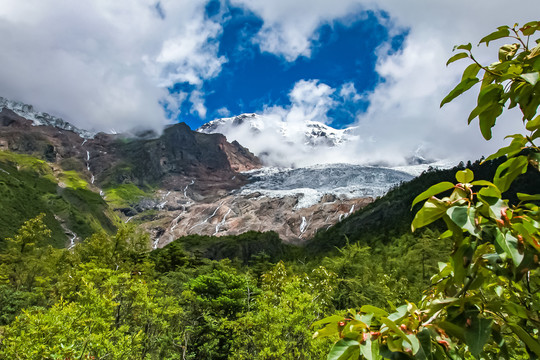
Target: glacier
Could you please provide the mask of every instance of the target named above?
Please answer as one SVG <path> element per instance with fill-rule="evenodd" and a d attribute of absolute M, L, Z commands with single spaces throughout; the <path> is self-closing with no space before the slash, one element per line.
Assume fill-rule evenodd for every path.
<path fill-rule="evenodd" d="M 334 198 L 374 198 L 384 195 L 389 189 L 402 183 L 411 180 L 414 176 L 405 172 L 388 168 L 346 164 L 327 164 L 296 168 L 287 168 L 267 167 L 242 173 L 248 177 L 249 183 L 239 190 L 241 195 L 250 195 L 255 194 L 275 198 L 280 198 L 290 196 L 298 197 L 296 208 L 306 208 L 320 202 L 326 194 Z"/>

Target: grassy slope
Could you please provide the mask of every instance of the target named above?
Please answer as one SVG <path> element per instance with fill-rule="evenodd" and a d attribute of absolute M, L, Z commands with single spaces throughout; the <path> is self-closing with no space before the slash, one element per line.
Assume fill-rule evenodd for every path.
<path fill-rule="evenodd" d="M 25 221 L 36 216 L 42 212 L 46 214 L 44 221 L 52 232 L 51 244 L 56 247 L 64 247 L 68 239 L 59 221 L 53 215 L 59 216 L 64 222 L 66 227 L 77 234 L 79 238 L 84 238 L 101 229 L 112 232 L 115 228 L 112 220 L 114 216 L 101 196 L 87 189 L 87 184 L 73 171 L 59 173 L 57 177 L 64 183 L 65 187 L 59 187 L 51 166 L 44 161 L 30 156 L 1 151 L 0 159 L 0 246 L 3 238 L 13 235 Z"/>

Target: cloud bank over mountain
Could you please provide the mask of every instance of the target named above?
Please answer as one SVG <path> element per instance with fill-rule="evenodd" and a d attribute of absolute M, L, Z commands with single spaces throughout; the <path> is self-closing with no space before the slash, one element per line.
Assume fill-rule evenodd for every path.
<path fill-rule="evenodd" d="M 389 0 L 345 0 L 337 2 L 328 0 L 275 0 L 185 1 L 161 0 L 72 2 L 61 0 L 4 0 L 0 11 L 0 96 L 32 104 L 38 109 L 62 117 L 79 127 L 104 131 L 123 131 L 138 127 L 160 129 L 167 123 L 192 119 L 192 126 L 212 119 L 215 114 L 227 115 L 246 99 L 233 100 L 238 88 L 213 87 L 219 78 L 226 75 L 225 68 L 238 60 L 262 59 L 267 62 L 254 69 L 269 81 L 267 91 L 276 97 L 260 97 L 250 105 L 253 111 L 293 126 L 305 118 L 340 127 L 358 125 L 358 139 L 340 156 L 332 154 L 336 161 L 355 159 L 357 163 L 375 159 L 398 163 L 405 157 L 419 149 L 435 157 L 475 158 L 489 153 L 503 142 L 499 134 L 511 132 L 521 122 L 511 119 L 500 121 L 504 131 L 496 131 L 492 143 L 483 141 L 474 123 L 470 129 L 465 126 L 468 113 L 473 108 L 474 96 L 467 96 L 439 110 L 440 100 L 458 81 L 465 64 L 444 65 L 454 44 L 475 41 L 500 25 L 533 20 L 524 9 L 540 9 L 537 0 L 524 0 L 514 7 L 501 0 L 436 2 Z M 379 36 L 370 51 L 362 50 L 366 57 L 350 52 L 354 41 L 333 50 L 347 60 L 354 56 L 355 77 L 344 74 L 340 60 L 318 64 L 324 44 L 342 44 L 334 37 L 358 26 L 358 43 Z M 473 47 L 479 59 L 487 63 L 496 57 L 497 49 L 495 43 L 487 49 Z M 239 11 L 243 14 L 232 40 L 227 40 L 228 28 Z M 253 84 L 240 68 L 231 67 L 232 77 L 245 77 L 247 94 Z M 226 91 L 234 96 L 213 108 L 208 99 L 224 97 Z M 266 67 L 272 60 L 281 65 L 280 72 L 273 73 Z M 288 75 L 296 69 L 289 83 L 277 83 L 279 79 Z M 257 80 L 260 93 L 264 93 L 265 81 Z"/>

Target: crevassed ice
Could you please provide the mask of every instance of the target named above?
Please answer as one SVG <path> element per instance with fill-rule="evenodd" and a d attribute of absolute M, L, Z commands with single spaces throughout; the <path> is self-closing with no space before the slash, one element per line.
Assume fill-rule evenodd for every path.
<path fill-rule="evenodd" d="M 339 198 L 347 198 L 376 197 L 384 195 L 389 189 L 402 182 L 410 180 L 413 176 L 405 172 L 392 169 L 345 164 L 327 164 L 294 169 L 264 168 L 245 172 L 251 182 L 241 189 L 241 194 L 247 195 L 258 192 L 264 196 L 275 198 L 282 198 L 288 196 L 295 196 L 299 199 L 296 208 L 305 208 L 320 202 L 322 197 L 326 194 L 334 195 Z"/>

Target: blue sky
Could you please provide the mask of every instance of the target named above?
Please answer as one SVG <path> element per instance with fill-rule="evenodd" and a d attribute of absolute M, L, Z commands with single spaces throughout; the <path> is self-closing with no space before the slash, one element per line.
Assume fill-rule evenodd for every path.
<path fill-rule="evenodd" d="M 223 30 L 219 38 L 219 55 L 227 59 L 218 76 L 205 82 L 202 88 L 206 112 L 204 117 L 196 111 L 192 111 L 192 104 L 185 101 L 175 119 L 188 123 L 194 129 L 206 122 L 217 118 L 261 111 L 265 105 L 286 106 L 290 104 L 289 93 L 298 81 L 315 79 L 336 89 L 346 83 L 353 84 L 357 92 L 362 93 L 372 91 L 381 79 L 375 71 L 377 57 L 374 50 L 382 44 L 390 42 L 392 46 L 388 51 L 393 52 L 398 51 L 406 35 L 406 31 L 389 36 L 388 29 L 379 23 L 379 16 L 387 17 L 385 13 L 376 15 L 372 12 L 363 12 L 350 15 L 332 24 L 324 24 L 316 29 L 313 50 L 310 57 L 301 56 L 292 61 L 288 61 L 282 57 L 266 52 L 261 52 L 260 47 L 252 40 L 263 26 L 263 20 L 250 11 L 236 7 L 221 5 L 215 0 L 207 6 L 207 17 L 223 19 Z M 365 100 L 347 101 L 334 94 L 337 104 L 328 114 L 332 126 L 340 128 L 354 123 L 357 113 L 364 111 L 369 103 Z M 197 87 L 185 82 L 170 87 L 170 92 L 191 91 Z"/>

